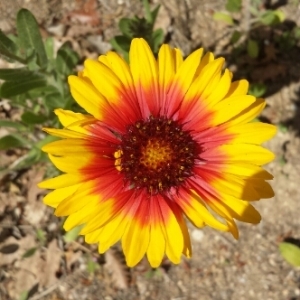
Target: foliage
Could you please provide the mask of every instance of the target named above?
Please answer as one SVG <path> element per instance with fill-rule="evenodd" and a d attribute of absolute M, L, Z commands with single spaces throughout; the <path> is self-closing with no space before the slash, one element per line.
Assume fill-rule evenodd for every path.
<path fill-rule="evenodd" d="M 249 7 L 244 8 L 244 10 L 249 10 L 250 16 L 247 32 L 241 28 L 242 26 L 242 22 L 245 22 L 245 18 L 242 12 L 243 4 L 242 0 L 227 0 L 225 7 L 227 11 L 225 12 L 214 12 L 213 18 L 218 21 L 222 21 L 235 28 L 230 39 L 232 45 L 238 45 L 240 38 L 251 33 L 252 30 L 262 27 L 270 26 L 271 27 L 281 24 L 285 21 L 285 14 L 279 9 L 265 9 L 263 0 L 252 0 Z M 275 35 L 275 40 L 279 43 L 279 47 L 283 50 L 287 50 L 294 46 L 299 39 L 300 41 L 300 28 L 295 26 L 294 28 L 285 30 L 279 35 Z M 247 52 L 250 57 L 255 58 L 257 57 L 260 51 L 260 45 L 259 41 L 251 36 L 246 36 L 243 40 L 247 40 L 245 47 Z"/>
<path fill-rule="evenodd" d="M 284 13 L 280 10 L 264 9 L 263 2 L 262 0 L 251 0 L 249 9 L 251 14 L 251 26 L 255 27 L 263 25 L 271 26 L 276 25 L 283 22 L 285 18 Z M 228 12 L 217 12 L 213 15 L 213 19 L 225 21 L 227 24 L 232 25 L 238 24 L 241 22 L 234 19 L 233 14 L 241 12 L 242 6 L 242 0 L 227 0 L 225 7 Z M 222 18 L 221 16 L 225 16 Z"/>
<path fill-rule="evenodd" d="M 286 242 L 282 242 L 281 244 L 280 242 L 279 249 L 281 254 L 285 260 L 293 266 L 298 267 L 300 267 L 300 250 L 299 246 L 295 245 L 296 244 Z"/>
<path fill-rule="evenodd" d="M 216 11 L 213 16 L 213 20 L 221 21 L 231 27 L 231 35 L 229 44 L 232 48 L 231 59 L 238 61 L 242 55 L 245 55 L 244 61 L 252 62 L 255 68 L 255 64 L 259 63 L 266 54 L 266 46 L 271 44 L 270 48 L 277 49 L 273 51 L 285 53 L 297 44 L 300 39 L 300 28 L 296 26 L 292 28 L 283 24 L 285 20 L 285 15 L 281 9 L 269 9 L 265 1 L 261 0 L 251 0 L 247 1 L 237 0 L 227 0 L 225 4 L 226 11 Z M 266 86 L 259 81 L 261 83 L 254 84 L 250 89 L 249 93 L 259 97 L 263 96 L 266 91 Z M 268 35 L 271 31 L 273 33 Z"/>
<path fill-rule="evenodd" d="M 67 82 L 67 76 L 73 74 L 80 58 L 68 42 L 64 43 L 55 54 L 53 38 L 42 39 L 36 19 L 28 9 L 21 9 L 17 15 L 16 23 L 17 35 L 5 35 L 0 29 L 0 57 L 11 63 L 15 63 L 15 68 L 0 69 L 0 79 L 2 83 L 0 87 L 0 97 L 8 99 L 11 106 L 19 109 L 22 113 L 19 121 L 0 120 L 0 126 L 9 128 L 12 133 L 0 138 L 0 150 L 6 150 L 16 148 L 23 148 L 28 150 L 24 156 L 9 167 L 0 171 L 4 173 L 12 169 L 19 169 L 28 167 L 35 163 L 47 160 L 46 155 L 41 151 L 41 147 L 55 139 L 50 136 L 45 136 L 41 130 L 42 127 L 59 127 L 58 121 L 53 112 L 55 108 L 60 108 L 81 111 L 72 98 Z M 159 5 L 151 10 L 148 0 L 142 0 L 145 11 L 145 17 L 124 18 L 120 20 L 119 25 L 122 35 L 114 37 L 111 42 L 114 48 L 122 53 L 127 60 L 131 40 L 135 37 L 143 37 L 148 41 L 153 51 L 157 51 L 164 38 L 162 29 L 154 29 L 154 24 L 160 7 Z"/>
<path fill-rule="evenodd" d="M 139 18 L 137 15 L 132 18 L 121 18 L 119 22 L 119 28 L 122 34 L 114 37 L 111 41 L 112 46 L 118 51 L 123 54 L 124 58 L 128 61 L 128 56 L 130 44 L 132 39 L 138 37 L 143 37 L 147 41 L 151 48 L 154 53 L 157 53 L 159 47 L 163 41 L 164 37 L 163 29 L 158 29 L 154 30 L 154 25 L 161 5 L 157 5 L 151 12 L 150 7 L 148 0 L 142 0 L 145 12 L 145 17 Z"/>
<path fill-rule="evenodd" d="M 47 126 L 56 126 L 56 119 L 53 112 L 54 108 L 60 107 L 66 109 L 72 108 L 75 104 L 72 99 L 67 84 L 67 76 L 73 72 L 79 60 L 79 56 L 72 49 L 70 43 L 64 43 L 55 55 L 54 50 L 53 39 L 49 38 L 43 41 L 35 18 L 28 9 L 22 9 L 18 12 L 16 23 L 17 35 L 6 36 L 3 32 L 0 31 L 0 53 L 1 57 L 9 62 L 15 62 L 21 66 L 14 68 L 0 69 L 0 78 L 3 82 L 0 88 L 0 97 L 5 98 L 10 100 L 11 106 L 19 108 L 22 113 L 20 121 L 0 120 L 0 126 L 11 128 L 13 133 L 5 136 L 0 139 L 0 150 L 22 147 L 29 150 L 14 168 L 21 168 L 29 166 L 34 163 L 45 160 L 46 156 L 42 152 L 40 147 L 49 142 L 54 138 L 44 137 L 40 130 L 40 125 Z"/>

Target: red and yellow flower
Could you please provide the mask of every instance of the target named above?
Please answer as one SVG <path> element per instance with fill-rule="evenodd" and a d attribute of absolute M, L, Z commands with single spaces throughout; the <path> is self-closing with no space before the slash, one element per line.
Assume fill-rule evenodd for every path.
<path fill-rule="evenodd" d="M 99 243 L 99 252 L 103 253 L 120 240 L 128 266 L 134 266 L 146 255 L 152 267 L 159 266 L 165 254 L 174 264 L 179 263 L 182 254 L 191 258 L 192 252 L 186 219 L 190 220 L 196 227 L 210 226 L 218 230 L 231 232 L 234 237 L 238 239 L 238 231 L 235 220 L 252 223 L 260 223 L 261 216 L 250 203 L 259 199 L 273 197 L 273 190 L 267 181 L 273 177 L 260 166 L 273 160 L 274 154 L 259 145 L 275 135 L 275 126 L 251 121 L 264 109 L 265 101 L 247 94 L 249 83 L 245 80 L 232 81 L 232 73 L 227 69 L 223 70 L 224 58 L 215 59 L 212 53 L 203 54 L 203 49 L 196 50 L 184 60 L 179 50 L 165 45 L 161 46 L 157 61 L 144 39 L 134 39 L 131 44 L 129 66 L 118 54 L 111 52 L 100 56 L 98 61 L 87 59 L 84 64 L 84 70 L 77 76 L 69 76 L 69 83 L 73 97 L 89 114 L 83 114 L 61 109 L 55 111 L 64 129 L 45 128 L 46 133 L 62 138 L 43 147 L 51 161 L 63 174 L 38 184 L 41 188 L 55 189 L 44 197 L 45 204 L 55 208 L 56 216 L 68 216 L 63 227 L 67 231 L 83 223 L 80 234 L 84 235 L 87 243 Z"/>

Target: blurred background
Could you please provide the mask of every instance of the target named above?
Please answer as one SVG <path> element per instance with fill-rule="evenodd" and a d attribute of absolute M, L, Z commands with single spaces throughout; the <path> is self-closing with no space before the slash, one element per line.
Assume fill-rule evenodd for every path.
<path fill-rule="evenodd" d="M 198 299 L 241 299 L 300 300 L 300 159 L 300 0 L 154 0 L 150 1 L 126 0 L 0 0 L 0 242 L 0 300 L 30 300 L 163 299 L 181 300 Z M 66 80 L 67 76 L 81 69 L 85 58 L 95 58 L 111 49 L 116 50 L 127 58 L 130 39 L 140 36 L 146 38 L 154 51 L 164 42 L 181 49 L 185 57 L 200 46 L 214 52 L 216 56 L 223 56 L 235 79 L 246 78 L 251 82 L 249 93 L 266 99 L 268 105 L 259 119 L 277 126 L 278 132 L 275 138 L 265 145 L 276 154 L 276 159 L 266 167 L 275 177 L 271 183 L 277 196 L 254 204 L 263 217 L 259 225 L 239 224 L 240 238 L 237 242 L 228 233 L 221 233 L 209 228 L 198 230 L 189 225 L 193 249 L 193 259 L 183 259 L 179 265 L 172 265 L 166 258 L 158 269 L 151 269 L 146 259 L 133 269 L 127 269 L 119 243 L 104 255 L 97 254 L 97 245 L 87 245 L 78 234 L 78 228 L 67 233 L 62 228 L 63 220 L 53 216 L 53 210 L 41 202 L 46 192 L 35 185 L 44 178 L 57 175 L 58 171 L 48 163 L 40 148 L 52 139 L 41 131 L 42 126 L 59 126 L 52 110 L 57 107 L 80 111 L 70 96 Z"/>

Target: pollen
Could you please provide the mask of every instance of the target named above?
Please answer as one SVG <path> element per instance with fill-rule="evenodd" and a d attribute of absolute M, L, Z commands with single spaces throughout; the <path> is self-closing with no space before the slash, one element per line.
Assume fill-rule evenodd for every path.
<path fill-rule="evenodd" d="M 146 146 L 141 148 L 141 154 L 140 163 L 144 166 L 149 169 L 158 170 L 164 166 L 164 165 L 169 163 L 173 160 L 172 159 L 173 152 L 170 144 L 158 139 L 149 139 L 147 144 Z"/>
<path fill-rule="evenodd" d="M 117 170 L 123 173 L 125 181 L 129 182 L 131 186 L 137 189 L 146 189 L 149 194 L 163 193 L 169 190 L 173 187 L 177 188 L 184 183 L 187 178 L 193 175 L 193 169 L 199 150 L 196 143 L 189 132 L 183 130 L 182 126 L 175 121 L 161 117 L 156 118 L 150 117 L 149 119 L 139 121 L 129 126 L 126 133 L 122 136 L 121 141 L 120 148 L 115 154 L 115 166 Z"/>
<path fill-rule="evenodd" d="M 114 154 L 115 160 L 115 166 L 118 171 L 121 171 L 121 160 L 122 152 L 121 150 L 117 150 Z"/>

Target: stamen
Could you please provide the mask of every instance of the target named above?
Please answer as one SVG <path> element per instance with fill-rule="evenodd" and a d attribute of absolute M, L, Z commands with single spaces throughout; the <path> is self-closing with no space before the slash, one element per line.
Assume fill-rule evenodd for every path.
<path fill-rule="evenodd" d="M 162 193 L 183 184 L 185 180 L 193 174 L 193 166 L 198 153 L 197 146 L 189 132 L 182 130 L 182 125 L 175 121 L 161 117 L 156 118 L 150 117 L 149 119 L 139 121 L 132 125 L 128 126 L 127 133 L 122 136 L 121 141 L 120 148 L 115 154 L 116 159 L 115 163 L 117 170 L 124 174 L 125 180 L 138 189 L 145 188 L 149 194 Z"/>

